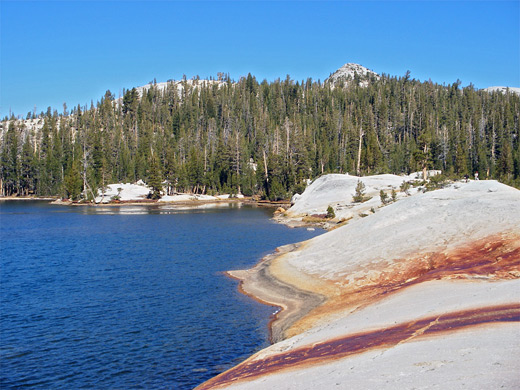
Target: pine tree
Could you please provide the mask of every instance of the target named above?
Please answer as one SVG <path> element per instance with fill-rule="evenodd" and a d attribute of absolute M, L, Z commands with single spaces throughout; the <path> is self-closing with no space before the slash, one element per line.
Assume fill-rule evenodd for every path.
<path fill-rule="evenodd" d="M 152 154 L 149 165 L 148 180 L 147 184 L 151 189 L 149 196 L 149 198 L 155 200 L 160 199 L 162 195 L 161 192 L 163 191 L 162 180 L 158 159 L 156 155 Z"/>
<path fill-rule="evenodd" d="M 353 202 L 358 203 L 359 203 L 363 202 L 367 200 L 365 197 L 365 192 L 366 188 L 364 184 L 361 180 L 358 180 L 357 183 L 355 190 L 355 194 L 353 197 Z"/>
<path fill-rule="evenodd" d="M 76 159 L 66 173 L 64 179 L 64 186 L 66 197 L 74 201 L 79 200 L 80 196 L 82 192 L 82 187 L 83 183 L 80 172 L 81 171 L 80 162 Z"/>
<path fill-rule="evenodd" d="M 19 121 L 16 127 L 16 148 L 7 123 L 3 124 L 4 132 L 0 140 L 0 180 L 3 193 L 21 194 L 58 195 L 65 191 L 65 181 L 74 161 L 78 161 L 85 192 L 92 198 L 98 187 L 117 181 L 132 182 L 149 179 L 152 153 L 156 155 L 158 167 L 168 182 L 168 191 L 239 192 L 279 199 L 304 188 L 306 180 L 329 172 L 349 172 L 361 174 L 392 173 L 409 173 L 417 170 L 440 169 L 450 175 L 459 176 L 479 170 L 482 178 L 494 178 L 520 186 L 520 97 L 513 94 L 489 94 L 471 87 L 461 88 L 460 83 L 444 86 L 412 80 L 409 75 L 400 78 L 384 76 L 364 87 L 353 84 L 331 87 L 309 79 L 301 84 L 288 78 L 259 84 L 251 74 L 235 83 L 227 75 L 221 75 L 222 85 L 204 85 L 183 81 L 179 86 L 172 83 L 163 91 L 152 84 L 140 99 L 137 89 L 125 90 L 119 103 L 108 90 L 96 105 L 74 108 L 65 116 L 50 108 L 42 113 L 43 127 L 32 134 Z M 257 165 L 256 173 L 249 168 L 250 157 Z"/>
<path fill-rule="evenodd" d="M 7 196 L 12 196 L 19 193 L 19 175 L 20 171 L 18 155 L 18 138 L 16 126 L 12 120 L 9 124 L 8 130 L 5 136 L 1 157 L 0 179 L 2 186 L 2 195 Z"/>
<path fill-rule="evenodd" d="M 22 148 L 21 160 L 20 183 L 21 191 L 22 195 L 27 195 L 34 194 L 36 190 L 37 162 L 36 157 L 33 151 L 33 148 L 30 136 L 27 136 Z"/>

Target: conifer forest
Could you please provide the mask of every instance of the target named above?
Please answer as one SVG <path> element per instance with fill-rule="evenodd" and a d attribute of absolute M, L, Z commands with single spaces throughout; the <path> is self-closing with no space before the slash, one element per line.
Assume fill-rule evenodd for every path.
<path fill-rule="evenodd" d="M 154 81 L 146 88 L 125 90 L 117 97 L 109 90 L 96 104 L 57 111 L 50 108 L 40 114 L 28 113 L 26 119 L 6 118 L 2 121 L 0 148 L 0 175 L 2 195 L 60 196 L 75 199 L 92 199 L 97 190 L 111 183 L 143 181 L 165 193 L 183 192 L 213 194 L 220 193 L 242 194 L 272 200 L 287 199 L 294 193 L 303 191 L 308 180 L 326 173 L 349 173 L 355 175 L 398 174 L 430 169 L 442 170 L 447 177 L 459 178 L 479 172 L 480 179 L 497 179 L 509 185 L 520 187 L 520 96 L 510 93 L 478 91 L 472 85 L 462 88 L 459 81 L 448 86 L 411 79 L 408 72 L 404 77 L 371 77 L 365 85 L 356 78 L 338 83 L 292 80 L 289 76 L 284 80 L 258 82 L 251 74 L 235 82 L 222 73 L 217 79 L 170 82 L 162 89 Z M 41 124 L 38 130 L 28 128 L 28 122 Z"/>

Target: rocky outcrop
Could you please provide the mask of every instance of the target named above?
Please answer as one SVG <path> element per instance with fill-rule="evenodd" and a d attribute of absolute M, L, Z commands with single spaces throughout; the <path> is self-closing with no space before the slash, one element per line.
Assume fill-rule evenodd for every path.
<path fill-rule="evenodd" d="M 326 214 L 329 206 L 333 208 L 336 221 L 349 220 L 355 220 L 377 212 L 381 207 L 387 205 L 382 203 L 380 196 L 382 190 L 388 198 L 388 203 L 420 192 L 424 188 L 419 185 L 422 181 L 423 173 L 417 172 L 404 176 L 386 174 L 360 177 L 347 174 L 330 174 L 321 176 L 312 182 L 301 195 L 297 194 L 291 199 L 291 208 L 283 215 L 276 218 L 277 221 L 291 225 L 300 222 L 304 222 L 305 217 L 316 215 Z M 355 202 L 356 188 L 360 181 L 363 185 L 363 202 Z M 427 171 L 427 177 L 436 176 L 440 171 Z M 405 191 L 400 187 L 404 183 L 415 183 L 415 187 L 410 184 Z M 392 200 L 392 189 L 395 193 Z"/>
<path fill-rule="evenodd" d="M 520 95 L 520 88 L 516 87 L 492 86 L 493 87 L 487 87 L 482 90 L 490 93 L 494 92 L 509 93 L 513 93 L 519 95 Z"/>
<path fill-rule="evenodd" d="M 325 81 L 329 83 L 333 86 L 335 86 L 342 82 L 347 86 L 355 80 L 356 80 L 358 85 L 361 86 L 366 87 L 371 78 L 378 80 L 380 76 L 376 73 L 361 65 L 353 63 L 347 63 L 341 67 L 329 76 Z"/>
<path fill-rule="evenodd" d="M 421 387 L 436 388 L 516 388 L 520 380 L 519 345 L 520 298 L 520 191 L 494 181 L 458 183 L 444 189 L 406 197 L 385 207 L 379 212 L 317 237 L 270 259 L 263 274 L 286 286 L 292 286 L 310 296 L 322 298 L 300 317 L 296 316 L 282 327 L 284 339 L 204 384 L 200 388 L 264 389 L 268 388 L 291 389 L 335 388 L 339 387 L 400 389 Z M 256 295 L 250 284 L 262 295 L 262 282 L 239 274 L 245 292 Z M 283 295 L 268 301 L 284 308 Z M 283 321 L 283 309 L 278 318 Z"/>

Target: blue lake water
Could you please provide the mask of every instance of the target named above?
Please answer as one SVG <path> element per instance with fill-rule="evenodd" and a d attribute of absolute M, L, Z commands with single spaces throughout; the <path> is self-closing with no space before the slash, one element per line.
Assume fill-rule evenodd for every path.
<path fill-rule="evenodd" d="M 237 291 L 237 282 L 222 274 L 225 270 L 249 268 L 278 246 L 311 238 L 322 232 L 288 228 L 270 221 L 272 210 L 233 204 L 222 208 L 182 211 L 167 206 L 75 207 L 53 206 L 41 201 L 0 201 L 0 388 L 103 388 L 190 389 L 236 364 L 268 344 L 268 322 L 275 309 L 258 303 Z"/>

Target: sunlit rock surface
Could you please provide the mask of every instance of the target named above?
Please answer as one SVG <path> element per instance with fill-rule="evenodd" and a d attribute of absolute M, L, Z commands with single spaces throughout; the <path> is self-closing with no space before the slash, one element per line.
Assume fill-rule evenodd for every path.
<path fill-rule="evenodd" d="M 418 183 L 422 181 L 423 172 L 418 172 L 403 176 L 388 174 L 360 177 L 347 174 L 330 174 L 319 177 L 309 185 L 301 195 L 294 196 L 292 200 L 292 206 L 286 213 L 287 219 L 297 219 L 303 216 L 308 216 L 325 214 L 329 205 L 334 209 L 337 220 L 344 219 L 357 219 L 362 214 L 369 214 L 377 210 L 383 205 L 380 198 L 380 190 L 384 191 L 390 201 L 393 189 L 397 198 L 401 198 L 416 194 L 420 188 L 410 186 L 406 193 L 400 190 L 401 185 L 406 182 L 411 183 Z M 364 196 L 366 201 L 356 203 L 353 198 L 359 181 L 364 185 Z M 440 171 L 427 171 L 427 177 L 436 176 Z"/>
<path fill-rule="evenodd" d="M 283 309 L 275 322 L 288 321 L 281 329 L 283 339 L 219 376 L 203 384 L 201 388 L 261 389 L 370 388 L 400 389 L 423 388 L 520 388 L 520 224 L 520 191 L 494 181 L 474 181 L 469 183 L 458 183 L 447 188 L 402 198 L 372 214 L 267 259 L 252 270 L 238 272 L 233 275 L 241 279 L 243 292 L 290 310 L 298 306 L 284 299 L 286 289 L 281 289 L 278 294 L 269 292 L 269 287 L 274 283 L 320 298 L 310 306 L 300 302 L 304 314 L 285 319 Z"/>
<path fill-rule="evenodd" d="M 325 81 L 330 83 L 333 86 L 335 86 L 341 82 L 348 84 L 352 82 L 357 76 L 358 80 L 358 85 L 364 87 L 368 86 L 368 82 L 371 76 L 372 77 L 377 80 L 381 77 L 376 73 L 361 65 L 353 63 L 347 63 L 341 67 L 332 74 Z"/>
<path fill-rule="evenodd" d="M 513 93 L 519 95 L 520 95 L 520 88 L 516 87 L 515 87 L 493 86 L 492 87 L 488 87 L 483 89 L 484 91 L 492 93 L 493 92 L 509 93 Z"/>

